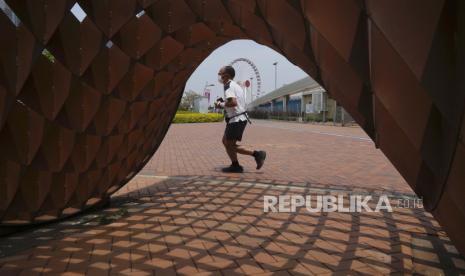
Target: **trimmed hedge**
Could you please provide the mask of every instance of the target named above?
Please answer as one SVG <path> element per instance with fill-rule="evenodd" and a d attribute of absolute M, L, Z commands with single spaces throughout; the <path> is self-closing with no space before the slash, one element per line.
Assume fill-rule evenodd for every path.
<path fill-rule="evenodd" d="M 177 112 L 173 121 L 173 123 L 196 123 L 215 122 L 219 122 L 223 121 L 223 116 L 222 114 L 214 113 L 199 113 Z"/>

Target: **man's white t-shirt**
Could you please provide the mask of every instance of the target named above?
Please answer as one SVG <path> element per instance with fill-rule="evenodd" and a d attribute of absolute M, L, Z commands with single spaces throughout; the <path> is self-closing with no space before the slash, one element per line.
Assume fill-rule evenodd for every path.
<path fill-rule="evenodd" d="M 225 95 L 225 99 L 230 98 L 236 98 L 237 106 L 231 107 L 225 107 L 226 115 L 230 119 L 229 123 L 237 122 L 242 121 L 246 121 L 247 119 L 245 115 L 243 114 L 232 118 L 231 117 L 235 115 L 246 111 L 246 107 L 245 94 L 242 88 L 234 81 L 230 80 L 225 86 L 225 90 L 224 95 Z"/>

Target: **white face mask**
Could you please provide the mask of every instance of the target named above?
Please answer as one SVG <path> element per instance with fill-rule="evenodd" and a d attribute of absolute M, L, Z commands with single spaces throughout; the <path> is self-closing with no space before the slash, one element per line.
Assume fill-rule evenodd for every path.
<path fill-rule="evenodd" d="M 222 79 L 220 75 L 218 75 L 218 81 L 220 84 L 224 84 Z"/>

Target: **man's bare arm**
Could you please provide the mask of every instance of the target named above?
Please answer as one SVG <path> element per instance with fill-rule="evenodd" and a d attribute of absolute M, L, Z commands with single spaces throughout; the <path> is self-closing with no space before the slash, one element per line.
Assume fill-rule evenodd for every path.
<path fill-rule="evenodd" d="M 227 97 L 225 104 L 226 107 L 232 107 L 237 106 L 237 102 L 236 98 L 232 97 L 228 98 Z"/>

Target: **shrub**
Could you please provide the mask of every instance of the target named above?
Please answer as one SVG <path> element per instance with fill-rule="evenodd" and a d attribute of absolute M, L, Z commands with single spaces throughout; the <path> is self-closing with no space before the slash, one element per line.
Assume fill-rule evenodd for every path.
<path fill-rule="evenodd" d="M 173 121 L 173 123 L 196 123 L 215 122 L 219 122 L 223 121 L 223 116 L 222 114 L 214 113 L 205 113 L 207 114 L 202 113 L 182 112 L 177 112 Z"/>

